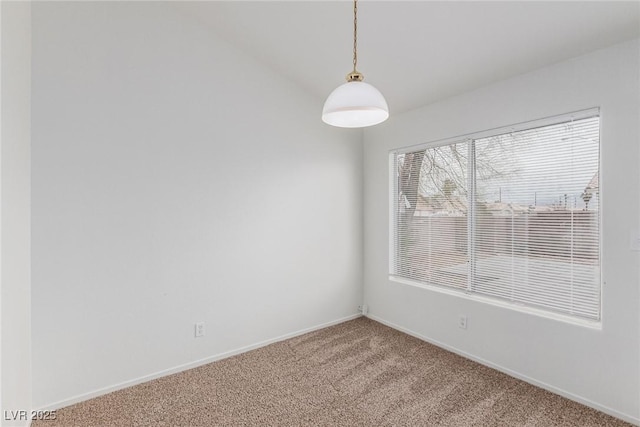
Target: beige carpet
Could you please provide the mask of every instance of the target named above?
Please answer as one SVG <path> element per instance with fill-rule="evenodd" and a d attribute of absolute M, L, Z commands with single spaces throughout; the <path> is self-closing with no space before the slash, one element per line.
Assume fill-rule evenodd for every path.
<path fill-rule="evenodd" d="M 543 426 L 631 426 L 626 423 L 478 364 L 365 318 L 360 318 L 181 373 L 169 376 L 58 410 L 56 421 L 35 421 L 32 427 L 151 426 Z"/>

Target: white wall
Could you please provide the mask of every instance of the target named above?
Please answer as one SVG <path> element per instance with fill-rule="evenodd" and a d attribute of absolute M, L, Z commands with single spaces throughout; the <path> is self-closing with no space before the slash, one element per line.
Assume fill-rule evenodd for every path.
<path fill-rule="evenodd" d="M 387 123 L 365 131 L 365 300 L 373 317 L 530 380 L 621 417 L 638 422 L 640 418 L 639 267 L 639 253 L 630 251 L 629 234 L 639 223 L 639 93 L 639 44 L 637 40 L 619 45 L 508 80 L 391 118 Z M 603 285 L 602 330 L 596 330 L 464 299 L 429 290 L 393 282 L 388 279 L 388 252 L 389 150 L 596 106 L 601 106 L 602 263 Z M 468 315 L 468 330 L 457 328 L 457 317 L 462 314 Z"/>
<path fill-rule="evenodd" d="M 312 97 L 163 4 L 111 2 L 34 3 L 33 8 L 32 192 L 33 204 L 33 343 L 34 407 L 57 407 L 162 371 L 356 314 L 362 295 L 362 133 L 330 128 L 320 122 L 321 101 Z M 206 321 L 206 337 L 194 339 L 194 322 Z"/>
<path fill-rule="evenodd" d="M 1 23 L 1 80 L 0 84 L 1 100 L 0 165 L 0 314 L 0 349 L 0 398 L 2 414 L 0 422 L 2 426 L 20 426 L 28 424 L 27 417 L 18 411 L 31 411 L 31 366 L 30 315 L 31 311 L 30 268 L 30 130 L 31 8 L 28 2 L 10 2 L 2 1 L 0 5 Z"/>

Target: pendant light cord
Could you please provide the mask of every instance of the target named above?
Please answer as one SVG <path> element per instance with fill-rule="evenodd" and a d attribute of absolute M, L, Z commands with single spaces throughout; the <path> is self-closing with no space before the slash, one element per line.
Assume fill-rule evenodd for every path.
<path fill-rule="evenodd" d="M 354 0 L 353 7 L 354 18 L 353 47 L 353 71 L 349 73 L 346 77 L 347 82 L 359 82 L 363 80 L 363 75 L 357 71 L 357 0 Z"/>
<path fill-rule="evenodd" d="M 357 0 L 354 0 L 354 8 L 353 6 L 354 14 L 354 33 L 353 54 L 353 73 L 357 73 L 356 67 L 357 65 Z"/>

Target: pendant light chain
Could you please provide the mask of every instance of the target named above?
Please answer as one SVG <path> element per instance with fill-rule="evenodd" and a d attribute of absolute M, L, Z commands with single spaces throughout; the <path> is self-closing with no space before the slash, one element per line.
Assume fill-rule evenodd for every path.
<path fill-rule="evenodd" d="M 353 71 L 348 74 L 346 78 L 348 82 L 359 81 L 363 81 L 363 75 L 357 71 L 357 0 L 354 0 L 353 13 L 354 11 L 354 22 L 353 45 Z"/>
<path fill-rule="evenodd" d="M 354 33 L 353 54 L 353 73 L 357 73 L 356 67 L 357 65 L 357 0 L 354 0 Z"/>

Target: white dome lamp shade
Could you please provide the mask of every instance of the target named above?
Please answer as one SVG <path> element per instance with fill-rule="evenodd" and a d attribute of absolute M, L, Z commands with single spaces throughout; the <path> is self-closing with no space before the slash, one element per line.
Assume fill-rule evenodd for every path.
<path fill-rule="evenodd" d="M 322 116 L 322 120 L 326 123 L 333 126 L 348 128 L 355 128 L 371 126 L 378 124 L 386 120 L 389 116 L 388 107 L 385 99 L 381 93 L 373 86 L 362 81 L 361 74 L 358 73 L 360 80 L 351 80 L 343 84 L 331 92 L 324 105 Z M 352 73 L 348 76 L 351 76 L 357 73 Z"/>
<path fill-rule="evenodd" d="M 357 0 L 354 0 L 354 42 L 353 71 L 346 76 L 347 82 L 336 88 L 329 96 L 325 102 L 322 114 L 322 120 L 329 125 L 346 128 L 360 128 L 378 124 L 386 120 L 389 116 L 389 110 L 385 99 L 381 92 L 373 86 L 363 81 L 363 75 L 356 70 L 357 60 Z"/>

